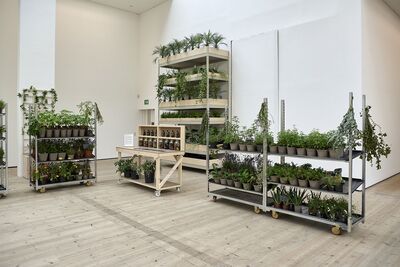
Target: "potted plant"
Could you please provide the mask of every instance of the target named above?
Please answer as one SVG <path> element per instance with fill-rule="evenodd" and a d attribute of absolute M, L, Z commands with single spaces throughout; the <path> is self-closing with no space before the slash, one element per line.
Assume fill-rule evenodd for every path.
<path fill-rule="evenodd" d="M 260 173 L 256 173 L 258 174 L 253 176 L 251 182 L 250 180 L 250 184 L 253 184 L 254 191 L 257 192 L 262 192 L 263 187 L 262 172 L 258 172 Z"/>
<path fill-rule="evenodd" d="M 297 169 L 298 168 L 294 169 L 292 174 L 289 177 L 289 184 L 294 186 L 298 186 L 299 185 L 298 182 L 297 173 Z"/>
<path fill-rule="evenodd" d="M 50 183 L 54 183 L 58 182 L 59 174 L 59 168 L 58 164 L 54 163 L 50 163 L 48 167 L 48 180 Z"/>
<path fill-rule="evenodd" d="M 229 173 L 226 177 L 226 179 L 227 185 L 233 187 L 234 185 L 234 180 L 235 174 L 231 173 Z"/>
<path fill-rule="evenodd" d="M 246 137 L 247 131 L 247 127 L 243 126 L 241 131 L 240 132 L 240 138 L 239 147 L 240 151 L 246 151 L 247 149 L 246 143 L 247 135 Z"/>
<path fill-rule="evenodd" d="M 216 163 L 215 162 L 212 166 L 213 168 L 210 172 L 210 173 L 212 177 L 212 179 L 215 183 L 220 184 L 220 180 L 222 172 L 218 167 Z"/>
<path fill-rule="evenodd" d="M 326 190 L 330 191 L 334 191 L 335 187 L 335 182 L 333 177 L 335 177 L 331 175 L 327 175 L 322 178 L 322 187 Z"/>
<path fill-rule="evenodd" d="M 48 147 L 47 142 L 38 142 L 38 154 L 39 160 L 40 162 L 44 162 L 47 161 L 48 157 Z"/>
<path fill-rule="evenodd" d="M 58 151 L 59 153 L 58 147 L 56 142 L 50 142 L 49 141 L 47 150 L 49 154 L 49 160 L 52 161 L 57 161 L 58 157 Z"/>
<path fill-rule="evenodd" d="M 242 184 L 244 189 L 247 190 L 251 190 L 252 187 L 251 182 L 252 175 L 249 171 L 248 169 L 244 169 L 239 173 L 240 175 L 240 180 Z"/>
<path fill-rule="evenodd" d="M 69 160 L 73 160 L 75 157 L 75 150 L 73 146 L 69 146 L 66 151 L 67 155 L 67 159 Z"/>
<path fill-rule="evenodd" d="M 291 170 L 289 168 L 285 168 L 281 171 L 280 182 L 280 183 L 284 184 L 288 184 L 289 182 L 289 178 L 292 174 Z"/>
<path fill-rule="evenodd" d="M 321 185 L 321 179 L 324 177 L 325 173 L 322 168 L 317 168 L 319 169 L 312 169 L 309 173 L 308 179 L 309 181 L 310 187 L 314 189 L 320 189 Z"/>
<path fill-rule="evenodd" d="M 328 157 L 329 141 L 329 137 L 327 134 L 323 133 L 319 133 L 318 140 L 315 147 L 317 151 L 317 156 L 325 158 Z"/>
<path fill-rule="evenodd" d="M 306 134 L 305 141 L 306 153 L 308 157 L 316 157 L 316 149 L 318 142 L 319 133 L 317 130 L 313 130 L 312 132 L 307 135 Z"/>
<path fill-rule="evenodd" d="M 274 207 L 280 209 L 282 208 L 282 189 L 280 187 L 276 187 L 273 191 L 272 189 L 272 198 Z"/>
<path fill-rule="evenodd" d="M 332 180 L 334 187 L 335 191 L 338 192 L 343 192 L 343 188 L 344 182 L 342 178 L 341 174 L 335 174 L 332 179 L 333 181 Z"/>
<path fill-rule="evenodd" d="M 220 180 L 221 185 L 227 185 L 227 179 L 228 173 L 224 172 L 222 172 Z"/>
<path fill-rule="evenodd" d="M 278 150 L 279 154 L 287 154 L 288 138 L 288 132 L 286 131 L 282 131 L 278 133 L 278 141 L 277 139 Z"/>
<path fill-rule="evenodd" d="M 286 210 L 290 210 L 291 209 L 290 206 L 292 203 L 293 194 L 293 190 L 291 187 L 288 192 L 286 189 L 282 189 L 282 199 L 283 201 L 282 208 Z"/>
<path fill-rule="evenodd" d="M 270 167 L 267 169 L 271 182 L 279 183 L 280 181 L 281 166 L 277 164 L 274 164 L 276 165 Z"/>
<path fill-rule="evenodd" d="M 154 183 L 154 179 L 156 167 L 156 162 L 154 161 L 146 161 L 141 167 L 141 169 L 143 172 L 145 179 L 145 183 Z"/>
<path fill-rule="evenodd" d="M 5 126 L 1 125 L 0 128 L 0 140 L 5 138 L 4 134 L 6 131 L 6 130 Z"/>
<path fill-rule="evenodd" d="M 300 213 L 301 213 L 301 207 L 303 203 L 307 196 L 306 194 L 306 190 L 301 190 L 293 189 L 293 199 L 294 211 Z"/>
<path fill-rule="evenodd" d="M 337 159 L 342 158 L 344 157 L 345 141 L 344 137 L 339 134 L 338 133 L 336 130 L 332 130 L 327 133 L 328 137 L 329 153 L 329 157 L 332 158 Z"/>
<path fill-rule="evenodd" d="M 296 154 L 301 156 L 305 156 L 306 154 L 306 148 L 305 150 L 306 144 L 306 136 L 301 132 L 299 132 L 297 137 L 295 141 L 294 140 L 292 144 L 295 148 L 296 146 Z"/>
<path fill-rule="evenodd" d="M 238 176 L 234 176 L 233 179 L 235 188 L 242 188 L 242 184 L 241 179 L 242 177 L 240 173 L 239 174 Z"/>
<path fill-rule="evenodd" d="M 316 193 L 312 192 L 308 195 L 307 200 L 308 198 L 308 205 L 309 215 L 316 216 L 319 212 L 320 214 L 319 210 L 321 206 L 322 199 L 321 198 L 321 193 Z"/>
<path fill-rule="evenodd" d="M 292 129 L 294 130 L 287 130 L 282 133 L 285 141 L 287 144 L 287 154 L 290 155 L 295 155 L 296 153 L 296 148 L 299 142 L 299 140 L 300 134 L 297 129 Z"/>
<path fill-rule="evenodd" d="M 257 152 L 258 152 L 262 153 L 263 151 L 263 147 L 264 137 L 263 133 L 259 131 L 259 132 L 256 133 L 254 138 L 254 142 L 256 146 Z"/>
<path fill-rule="evenodd" d="M 61 141 L 57 143 L 58 149 L 58 160 L 60 161 L 65 160 L 67 152 L 68 146 L 66 143 Z"/>
<path fill-rule="evenodd" d="M 0 101 L 0 113 L 3 113 L 3 109 L 4 110 L 6 105 L 5 101 L 1 100 Z"/>
<path fill-rule="evenodd" d="M 122 175 L 123 174 L 125 178 L 132 178 L 133 174 L 133 160 L 132 158 L 130 159 L 121 159 L 114 163 L 114 164 L 117 168 L 116 172 L 118 172 Z"/>
<path fill-rule="evenodd" d="M 296 173 L 298 180 L 298 182 L 299 186 L 304 187 L 308 187 L 309 185 L 308 181 L 308 177 L 310 176 L 311 169 L 311 165 L 309 164 L 304 164 L 297 169 Z"/>
<path fill-rule="evenodd" d="M 255 152 L 257 150 L 256 146 L 254 142 L 254 138 L 256 130 L 254 124 L 253 126 L 247 129 L 245 133 L 245 136 L 246 150 L 250 152 Z"/>

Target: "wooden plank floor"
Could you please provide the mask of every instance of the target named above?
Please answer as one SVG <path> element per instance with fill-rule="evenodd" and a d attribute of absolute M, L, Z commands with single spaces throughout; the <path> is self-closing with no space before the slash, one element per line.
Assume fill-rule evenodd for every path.
<path fill-rule="evenodd" d="M 15 170 L 11 171 L 10 185 L 11 190 L 8 196 L 0 200 L 0 266 L 145 266 L 400 266 L 400 176 L 394 177 L 367 190 L 367 224 L 356 225 L 351 234 L 331 235 L 327 226 L 285 216 L 276 221 L 268 215 L 256 215 L 251 207 L 220 200 L 215 203 L 207 198 L 205 173 L 184 169 L 184 186 L 181 192 L 170 191 L 162 193 L 160 198 L 154 197 L 153 191 L 130 183 L 117 184 L 113 160 L 99 162 L 99 183 L 91 187 L 79 186 L 51 189 L 44 194 L 35 193 L 28 185 L 27 180 L 15 177 Z"/>

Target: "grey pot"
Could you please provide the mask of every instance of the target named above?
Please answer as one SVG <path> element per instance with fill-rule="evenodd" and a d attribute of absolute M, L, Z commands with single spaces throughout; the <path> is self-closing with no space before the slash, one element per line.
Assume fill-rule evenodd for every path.
<path fill-rule="evenodd" d="M 257 192 L 262 192 L 262 190 L 263 186 L 261 185 L 253 185 L 254 191 Z"/>
<path fill-rule="evenodd" d="M 271 182 L 279 183 L 280 181 L 280 177 L 278 176 L 271 176 L 270 179 L 271 177 Z"/>
<path fill-rule="evenodd" d="M 52 138 L 53 136 L 53 129 L 46 129 L 46 137 L 48 138 Z"/>
<path fill-rule="evenodd" d="M 75 137 L 79 137 L 79 129 L 78 128 L 74 128 L 73 130 L 72 128 L 72 136 Z"/>
<path fill-rule="evenodd" d="M 60 136 L 60 129 L 54 129 L 53 131 L 53 135 L 55 138 L 59 138 Z"/>
<path fill-rule="evenodd" d="M 251 188 L 251 184 L 249 183 L 244 183 L 243 186 L 244 191 L 245 190 L 249 190 L 250 192 Z"/>
<path fill-rule="evenodd" d="M 301 206 L 301 213 L 304 214 L 309 214 L 309 208 L 306 206 Z"/>
<path fill-rule="evenodd" d="M 58 153 L 49 153 L 49 160 L 52 161 L 57 161 L 58 157 Z"/>
<path fill-rule="evenodd" d="M 263 145 L 257 145 L 257 152 L 258 152 L 262 153 L 263 151 Z"/>
<path fill-rule="evenodd" d="M 66 137 L 71 137 L 72 135 L 72 129 L 66 129 Z"/>
<path fill-rule="evenodd" d="M 272 154 L 277 154 L 278 152 L 278 147 L 275 145 L 270 145 L 269 148 L 269 152 Z"/>
<path fill-rule="evenodd" d="M 308 187 L 308 180 L 304 179 L 305 180 L 301 179 L 298 179 L 299 186 L 304 187 Z"/>
<path fill-rule="evenodd" d="M 220 184 L 220 179 L 216 178 L 213 178 L 214 182 L 218 184 Z"/>
<path fill-rule="evenodd" d="M 341 158 L 345 157 L 344 156 L 344 150 L 342 149 L 329 149 L 329 157 L 332 158 L 336 159 Z"/>
<path fill-rule="evenodd" d="M 62 153 L 58 153 L 58 160 L 65 160 L 66 156 L 66 153 L 64 152 L 60 152 Z"/>
<path fill-rule="evenodd" d="M 256 147 L 254 144 L 247 144 L 246 147 L 247 151 L 251 152 L 255 152 L 257 148 Z"/>
<path fill-rule="evenodd" d="M 324 158 L 328 157 L 328 150 L 319 150 L 318 148 L 317 153 L 318 157 L 322 157 Z"/>
<path fill-rule="evenodd" d="M 280 183 L 284 184 L 288 184 L 288 177 L 280 177 Z"/>
<path fill-rule="evenodd" d="M 45 138 L 46 136 L 46 129 L 44 128 L 40 128 L 39 133 L 39 137 L 41 138 Z"/>
<path fill-rule="evenodd" d="M 60 136 L 63 138 L 67 137 L 67 129 L 63 128 L 65 129 L 61 129 L 60 132 Z"/>
<path fill-rule="evenodd" d="M 290 155 L 296 155 L 296 148 L 294 147 L 287 147 L 287 154 Z"/>
<path fill-rule="evenodd" d="M 233 150 L 238 150 L 239 149 L 239 145 L 236 143 L 231 143 L 230 145 L 230 149 Z"/>
<path fill-rule="evenodd" d="M 234 184 L 235 187 L 238 188 L 242 188 L 242 183 L 239 181 L 235 181 Z"/>
<path fill-rule="evenodd" d="M 234 181 L 229 179 L 227 179 L 227 185 L 230 186 L 234 186 Z"/>
<path fill-rule="evenodd" d="M 309 184 L 310 182 L 310 187 L 314 189 L 320 189 L 321 183 L 320 181 L 311 181 L 310 179 Z"/>
<path fill-rule="evenodd" d="M 247 145 L 245 144 L 239 144 L 239 147 L 240 151 L 246 151 L 247 147 Z"/>
<path fill-rule="evenodd" d="M 312 157 L 316 157 L 316 150 L 311 148 L 306 148 L 306 152 L 307 156 Z"/>
<path fill-rule="evenodd" d="M 84 129 L 79 129 L 79 137 L 84 137 L 85 135 L 86 130 Z"/>
<path fill-rule="evenodd" d="M 223 178 L 221 178 L 220 181 L 221 185 L 227 185 L 227 179 Z"/>
<path fill-rule="evenodd" d="M 297 155 L 304 156 L 306 155 L 306 149 L 304 148 L 296 148 Z"/>
<path fill-rule="evenodd" d="M 75 154 L 70 154 L 72 155 L 67 155 L 67 159 L 69 160 L 73 160 L 75 156 L 73 155 Z"/>
<path fill-rule="evenodd" d="M 287 149 L 286 146 L 278 146 L 278 150 L 279 154 L 286 154 L 287 153 Z"/>
<path fill-rule="evenodd" d="M 48 157 L 48 153 L 39 153 L 38 156 L 39 156 L 39 160 L 40 162 L 44 162 L 47 161 Z"/>
<path fill-rule="evenodd" d="M 294 211 L 298 213 L 301 213 L 302 211 L 302 206 L 300 205 L 301 206 L 296 206 L 295 204 L 294 209 Z"/>
<path fill-rule="evenodd" d="M 289 181 L 290 185 L 297 186 L 298 186 L 298 179 L 296 178 L 291 178 L 293 179 L 289 179 Z"/>

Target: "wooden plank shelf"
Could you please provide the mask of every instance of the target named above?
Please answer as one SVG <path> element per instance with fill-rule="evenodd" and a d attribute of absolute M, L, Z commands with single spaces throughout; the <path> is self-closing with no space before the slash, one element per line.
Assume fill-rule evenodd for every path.
<path fill-rule="evenodd" d="M 176 69 L 190 68 L 189 67 L 205 65 L 206 63 L 206 57 L 209 56 L 209 60 L 210 64 L 216 63 L 229 60 L 229 51 L 221 49 L 217 49 L 212 47 L 203 47 L 175 55 L 170 56 L 165 58 L 160 58 L 158 62 L 160 67 Z"/>
<path fill-rule="evenodd" d="M 167 124 L 175 124 L 194 125 L 201 125 L 202 119 L 203 118 L 160 118 L 160 123 Z M 221 125 L 225 123 L 225 118 L 223 117 L 213 117 L 209 118 L 209 124 L 217 125 Z"/>
<path fill-rule="evenodd" d="M 207 107 L 207 100 L 205 97 L 204 99 L 200 99 L 182 100 L 166 102 L 161 102 L 159 105 L 159 109 L 162 110 L 184 110 L 193 109 L 191 110 L 198 109 L 206 109 Z M 209 105 L 210 108 L 215 109 L 225 109 L 228 105 L 228 100 L 226 99 L 208 99 Z"/>
<path fill-rule="evenodd" d="M 227 74 L 215 73 L 209 72 L 208 74 L 208 78 L 211 80 L 225 82 L 229 81 L 229 78 Z M 190 74 L 186 75 L 186 81 L 189 82 L 193 82 L 200 81 L 202 78 L 202 74 L 200 73 L 196 73 L 198 74 Z M 176 82 L 176 78 L 169 78 L 171 79 L 167 79 L 164 84 L 165 86 L 169 86 L 171 87 L 176 86 L 177 80 Z"/>

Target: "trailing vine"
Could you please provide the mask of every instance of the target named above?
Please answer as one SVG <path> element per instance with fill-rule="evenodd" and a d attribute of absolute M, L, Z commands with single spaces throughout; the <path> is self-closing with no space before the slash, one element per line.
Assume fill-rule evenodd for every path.
<path fill-rule="evenodd" d="M 55 112 L 55 105 L 58 100 L 58 97 L 55 89 L 48 90 L 39 90 L 33 86 L 28 87 L 30 88 L 23 89 L 22 93 L 18 93 L 17 95 L 22 101 L 20 107 L 23 113 L 24 119 L 24 123 L 22 133 L 25 133 L 26 127 L 28 127 L 29 121 L 29 112 L 28 108 L 29 104 L 35 104 L 38 111 L 48 111 Z M 27 101 L 32 98 L 32 103 Z M 47 97 L 49 93 L 52 97 Z"/>
<path fill-rule="evenodd" d="M 169 77 L 165 74 L 160 74 L 158 78 L 157 89 L 157 97 L 159 102 L 162 102 L 163 97 L 165 102 L 166 99 L 164 98 L 166 98 L 164 86 L 166 81 L 168 78 Z"/>
<path fill-rule="evenodd" d="M 370 112 L 371 107 L 367 106 L 365 109 L 365 128 L 362 134 L 362 138 L 366 155 L 366 160 L 370 162 L 372 167 L 373 163 L 373 159 L 375 158 L 376 168 L 381 170 L 381 157 L 384 156 L 387 158 L 391 151 L 389 145 L 384 142 L 384 138 L 388 135 L 382 132 L 380 126 L 373 121 L 371 117 Z"/>
<path fill-rule="evenodd" d="M 185 94 L 187 93 L 187 82 L 186 78 L 187 74 L 186 72 L 180 72 L 180 71 L 176 73 L 176 84 L 175 97 L 175 101 L 183 99 Z"/>
<path fill-rule="evenodd" d="M 206 132 L 208 131 L 209 121 L 209 117 L 207 111 L 205 111 L 202 120 L 201 125 L 199 131 L 199 139 L 202 144 L 205 144 L 206 142 Z"/>
<path fill-rule="evenodd" d="M 207 96 L 207 83 L 208 77 L 206 69 L 202 68 L 200 68 L 199 71 L 200 74 L 201 72 L 201 80 L 199 81 L 198 88 L 198 98 L 201 99 L 206 98 Z"/>

